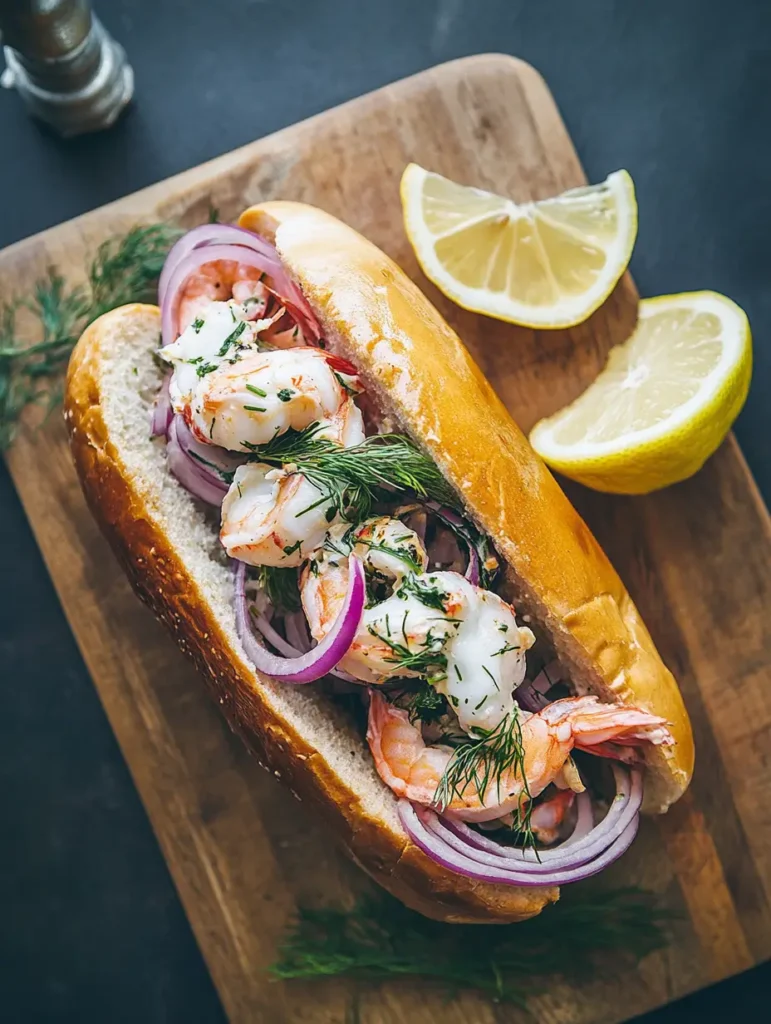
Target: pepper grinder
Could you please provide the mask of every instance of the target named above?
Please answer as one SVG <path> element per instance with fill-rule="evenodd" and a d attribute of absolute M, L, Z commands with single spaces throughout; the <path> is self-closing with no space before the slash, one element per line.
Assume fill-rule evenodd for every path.
<path fill-rule="evenodd" d="M 9 89 L 15 87 L 32 115 L 51 126 L 60 136 L 69 137 L 106 128 L 113 124 L 133 95 L 133 72 L 122 47 L 109 35 L 91 10 L 88 0 L 0 0 L 0 36 L 3 42 L 6 67 L 0 83 Z"/>

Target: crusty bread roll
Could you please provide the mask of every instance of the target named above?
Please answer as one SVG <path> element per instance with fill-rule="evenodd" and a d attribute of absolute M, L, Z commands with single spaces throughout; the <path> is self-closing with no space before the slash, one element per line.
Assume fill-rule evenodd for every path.
<path fill-rule="evenodd" d="M 330 349 L 353 361 L 382 413 L 429 452 L 463 500 L 468 517 L 493 540 L 506 562 L 508 595 L 552 641 L 578 692 L 595 692 L 605 701 L 627 700 L 669 720 L 676 745 L 647 749 L 646 810 L 662 811 L 683 792 L 692 774 L 693 746 L 690 725 L 676 683 L 662 663 L 634 605 L 598 544 L 533 451 L 455 334 L 417 288 L 380 250 L 331 216 L 298 203 L 270 202 L 244 212 L 239 223 L 270 238 L 318 317 Z M 170 628 L 181 648 L 197 662 L 231 723 L 271 771 L 283 778 L 297 796 L 319 806 L 357 862 L 396 897 L 429 917 L 456 922 L 507 922 L 529 918 L 558 897 L 555 888 L 522 888 L 481 883 L 443 869 L 410 843 L 397 818 L 395 797 L 378 778 L 363 734 L 333 701 L 312 687 L 285 685 L 257 675 L 245 657 L 236 635 L 232 575 L 217 539 L 216 518 L 191 497 L 167 471 L 163 443 L 148 441 L 150 409 L 161 378 L 151 355 L 159 343 L 159 312 L 154 306 L 129 305 L 104 315 L 87 329 L 75 349 L 68 373 L 65 408 L 74 459 L 88 502 L 140 596 Z"/>

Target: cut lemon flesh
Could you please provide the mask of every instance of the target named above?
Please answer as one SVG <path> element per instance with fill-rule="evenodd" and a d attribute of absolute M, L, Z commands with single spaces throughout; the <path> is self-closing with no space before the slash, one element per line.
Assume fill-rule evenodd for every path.
<path fill-rule="evenodd" d="M 638 325 L 629 340 L 611 350 L 605 369 L 588 389 L 568 407 L 540 422 L 531 431 L 530 442 L 546 463 L 565 475 L 596 489 L 619 493 L 646 493 L 684 479 L 698 470 L 727 435 L 746 398 L 752 371 L 751 335 L 747 316 L 732 300 L 711 291 L 644 299 L 640 304 Z"/>
<path fill-rule="evenodd" d="M 548 328 L 568 327 L 583 321 L 607 298 L 628 265 L 637 232 L 637 209 L 632 179 L 626 171 L 618 171 L 598 185 L 574 189 L 547 200 L 519 204 L 498 195 L 455 183 L 411 163 L 402 176 L 401 194 L 406 231 L 424 272 L 446 295 L 465 308 L 524 326 Z"/>

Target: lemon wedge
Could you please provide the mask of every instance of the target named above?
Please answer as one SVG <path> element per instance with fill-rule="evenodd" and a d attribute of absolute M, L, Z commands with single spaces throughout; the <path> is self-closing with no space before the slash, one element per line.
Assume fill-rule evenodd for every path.
<path fill-rule="evenodd" d="M 568 407 L 535 425 L 530 435 L 531 443 L 547 464 L 567 476 L 597 490 L 629 494 L 648 493 L 693 475 L 722 442 L 746 399 L 752 371 L 751 333 L 746 315 L 734 302 L 722 295 L 707 291 L 647 299 L 640 302 L 638 325 L 629 340 L 611 350 L 605 369 L 588 389 Z"/>
<path fill-rule="evenodd" d="M 424 272 L 444 294 L 464 308 L 513 323 L 536 328 L 564 328 L 583 322 L 608 297 L 629 263 L 637 232 L 637 207 L 632 179 L 625 170 L 613 173 L 601 184 L 573 189 L 551 199 L 519 204 L 507 198 L 459 184 L 410 163 L 401 177 L 401 195 L 406 232 Z"/>

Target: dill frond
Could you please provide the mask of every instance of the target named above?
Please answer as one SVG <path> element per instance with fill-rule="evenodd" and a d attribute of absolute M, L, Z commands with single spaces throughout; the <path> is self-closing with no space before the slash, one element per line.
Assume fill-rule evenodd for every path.
<path fill-rule="evenodd" d="M 324 493 L 318 504 L 331 502 L 335 509 L 351 521 L 359 522 L 370 515 L 373 503 L 394 492 L 411 491 L 421 497 L 430 497 L 445 504 L 457 504 L 457 499 L 431 458 L 424 454 L 406 437 L 394 434 L 372 435 L 358 445 L 346 448 L 337 442 L 318 436 L 322 428 L 321 423 L 315 423 L 301 431 L 289 430 L 263 445 L 243 445 L 252 451 L 252 460 L 278 466 L 293 465 Z"/>
<path fill-rule="evenodd" d="M 500 781 L 511 770 L 522 779 L 523 789 L 519 807 L 516 814 L 515 828 L 521 832 L 526 846 L 534 846 L 534 839 L 530 826 L 531 804 L 530 794 L 524 769 L 524 753 L 521 724 L 518 709 L 514 708 L 495 728 L 488 730 L 476 726 L 474 734 L 458 745 L 441 778 L 433 798 L 434 805 L 441 811 L 447 808 L 455 797 L 460 798 L 467 788 L 473 789 L 483 798 L 494 785 L 500 797 Z"/>
<path fill-rule="evenodd" d="M 380 895 L 359 901 L 351 910 L 301 908 L 270 971 L 276 978 L 309 979 L 341 975 L 379 981 L 406 976 L 420 976 L 438 983 L 450 994 L 466 988 L 481 991 L 494 1000 L 526 1004 L 528 998 L 546 989 L 550 977 L 558 976 L 584 980 L 612 965 L 608 959 L 600 960 L 598 954 L 613 950 L 612 970 L 617 971 L 621 957 L 630 965 L 669 943 L 667 927 L 677 916 L 659 907 L 654 894 L 633 888 L 609 890 L 570 887 L 555 906 L 545 909 L 539 917 L 513 925 L 459 925 L 434 922 L 408 909 L 390 896 Z"/>
<path fill-rule="evenodd" d="M 268 566 L 260 566 L 258 570 L 258 577 L 261 588 L 264 590 L 274 609 L 280 612 L 297 612 L 300 608 L 300 604 L 297 569 Z"/>
<path fill-rule="evenodd" d="M 428 683 L 424 683 L 418 689 L 410 693 L 406 700 L 405 706 L 411 722 L 420 721 L 424 723 L 431 723 L 439 720 L 446 712 L 447 708 L 444 696 Z"/>
<path fill-rule="evenodd" d="M 167 225 L 157 224 L 133 229 L 122 237 L 108 240 L 100 246 L 88 274 L 88 287 L 68 287 L 62 275 L 52 268 L 35 285 L 31 296 L 0 306 L 0 450 L 12 442 L 19 417 L 27 405 L 46 400 L 50 411 L 61 398 L 61 380 L 72 349 L 83 330 L 100 315 L 120 305 L 135 301 L 154 301 L 157 280 L 169 249 L 182 231 Z M 40 340 L 32 344 L 20 339 L 17 327 L 18 313 L 23 310 L 29 313 L 40 323 Z"/>

